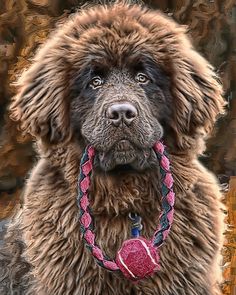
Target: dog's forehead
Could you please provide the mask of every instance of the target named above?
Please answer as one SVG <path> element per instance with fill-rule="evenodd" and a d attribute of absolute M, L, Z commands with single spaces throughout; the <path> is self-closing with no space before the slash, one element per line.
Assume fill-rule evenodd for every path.
<path fill-rule="evenodd" d="M 72 23 L 74 36 L 77 36 L 77 52 L 83 65 L 88 60 L 95 55 L 97 59 L 101 59 L 112 60 L 123 64 L 127 59 L 131 60 L 141 53 L 148 55 L 158 52 L 158 48 L 160 48 L 160 61 L 162 56 L 166 58 L 166 52 L 169 45 L 177 35 L 174 32 L 178 26 L 172 20 L 165 17 L 162 13 L 144 9 L 137 5 L 136 6 L 121 5 L 115 5 L 107 8 L 101 7 L 95 10 L 91 9 L 80 14 L 75 17 Z"/>
<path fill-rule="evenodd" d="M 170 31 L 174 31 L 179 25 L 161 12 L 156 10 L 154 11 L 143 7 L 139 5 L 130 5 L 123 3 L 106 6 L 97 6 L 93 8 L 85 10 L 82 10 L 82 12 L 77 14 L 74 19 L 74 23 L 82 30 L 87 30 L 94 27 L 104 27 L 117 30 L 121 29 L 121 34 L 123 35 L 128 34 L 133 31 L 145 28 L 149 30 L 153 30 L 158 27 L 158 29 L 164 28 Z"/>
<path fill-rule="evenodd" d="M 113 85 L 121 84 L 122 85 L 127 85 L 131 86 L 134 84 L 133 77 L 128 67 L 125 67 L 121 68 L 112 68 L 108 73 L 107 80 L 107 84 L 112 86 Z"/>
<path fill-rule="evenodd" d="M 120 60 L 121 64 L 124 64 L 127 60 L 128 56 L 130 61 L 137 58 L 141 53 L 148 53 L 147 47 L 146 45 L 148 41 L 148 33 L 146 29 L 142 29 L 138 28 L 130 31 L 130 26 L 126 31 L 127 25 L 120 23 L 116 22 L 113 27 L 109 28 L 105 26 L 100 26 L 100 25 L 83 32 L 80 38 L 81 47 L 85 49 L 83 52 L 88 56 L 92 56 L 95 52 L 98 60 L 106 58 L 106 60 L 112 59 L 113 60 Z"/>

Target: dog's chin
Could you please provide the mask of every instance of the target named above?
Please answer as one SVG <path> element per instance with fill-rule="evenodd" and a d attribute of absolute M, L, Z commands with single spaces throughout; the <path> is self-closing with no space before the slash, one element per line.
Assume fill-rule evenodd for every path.
<path fill-rule="evenodd" d="M 122 140 L 107 151 L 98 152 L 95 161 L 95 166 L 96 168 L 106 172 L 112 172 L 127 173 L 141 171 L 152 168 L 157 165 L 157 159 L 155 153 L 152 148 L 141 149 L 134 146 L 129 142 L 125 140 Z"/>

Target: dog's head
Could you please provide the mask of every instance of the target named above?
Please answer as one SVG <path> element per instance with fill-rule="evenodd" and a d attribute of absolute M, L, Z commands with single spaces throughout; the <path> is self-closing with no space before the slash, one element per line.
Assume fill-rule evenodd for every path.
<path fill-rule="evenodd" d="M 76 14 L 53 34 L 47 43 L 38 52 L 32 65 L 22 76 L 19 82 L 19 90 L 11 106 L 12 118 L 20 121 L 22 129 L 28 132 L 48 145 L 66 144 L 71 141 L 76 141 L 83 147 L 88 143 L 93 145 L 98 152 L 97 163 L 103 170 L 110 170 L 116 167 L 130 167 L 141 170 L 156 162 L 151 148 L 155 142 L 163 137 L 166 143 L 176 152 L 187 153 L 190 149 L 193 154 L 199 140 L 210 132 L 218 114 L 223 111 L 222 89 L 218 82 L 211 66 L 194 49 L 186 36 L 184 28 L 160 13 L 148 10 L 135 5 L 117 4 L 109 7 L 95 7 Z"/>

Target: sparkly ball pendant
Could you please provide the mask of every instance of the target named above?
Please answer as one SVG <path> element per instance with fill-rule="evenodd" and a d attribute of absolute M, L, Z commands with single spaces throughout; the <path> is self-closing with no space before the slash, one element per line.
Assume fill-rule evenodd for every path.
<path fill-rule="evenodd" d="M 157 249 L 153 246 L 151 242 L 141 237 L 137 237 L 124 241 L 121 248 L 118 252 L 116 258 L 116 262 L 122 272 L 124 276 L 131 280 L 140 280 L 152 274 L 156 271 L 160 269 L 159 260 L 159 256 L 157 252 Z"/>

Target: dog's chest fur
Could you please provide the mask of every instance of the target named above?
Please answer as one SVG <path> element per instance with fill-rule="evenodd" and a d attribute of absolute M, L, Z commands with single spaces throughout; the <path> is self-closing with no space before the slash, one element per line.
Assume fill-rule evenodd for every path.
<path fill-rule="evenodd" d="M 196 275 L 206 271 L 210 262 L 218 249 L 217 227 L 221 225 L 219 215 L 219 201 L 213 202 L 213 196 L 209 195 L 209 187 L 198 188 L 202 172 L 198 170 L 196 165 L 192 169 L 173 159 L 173 171 L 175 182 L 176 201 L 174 222 L 169 237 L 160 250 L 161 264 L 161 270 L 153 278 L 145 280 L 137 285 L 130 283 L 124 278 L 116 274 L 108 272 L 99 267 L 81 241 L 76 200 L 77 190 L 77 176 L 79 172 L 78 155 L 71 153 L 69 159 L 64 152 L 64 170 L 50 165 L 48 161 L 41 160 L 35 168 L 31 176 L 25 195 L 25 209 L 23 213 L 23 226 L 24 237 L 27 247 L 26 255 L 34 267 L 32 271 L 41 284 L 35 285 L 33 292 L 43 292 L 42 287 L 50 294 L 118 294 L 130 294 L 131 290 L 137 294 L 146 290 L 147 294 L 157 294 L 160 289 L 162 294 L 179 294 L 179 289 L 172 285 L 178 278 L 181 288 L 189 285 Z M 129 212 L 136 212 L 141 216 L 144 228 L 142 234 L 149 239 L 157 227 L 160 210 L 160 190 L 158 168 L 156 172 L 141 174 L 132 174 L 128 176 L 110 177 L 101 174 L 94 175 L 93 184 L 91 190 L 91 200 L 96 230 L 96 242 L 109 257 L 114 258 L 123 241 L 130 237 L 131 224 L 128 216 Z M 206 286 L 208 282 L 201 281 L 198 288 L 201 293 Z M 184 274 L 179 280 L 179 273 Z M 47 170 L 46 176 L 41 172 Z M 95 285 L 97 291 L 93 293 Z M 91 280 L 95 282 L 92 287 Z M 185 187 L 181 186 L 184 181 Z M 210 207 L 212 212 L 208 212 Z"/>

